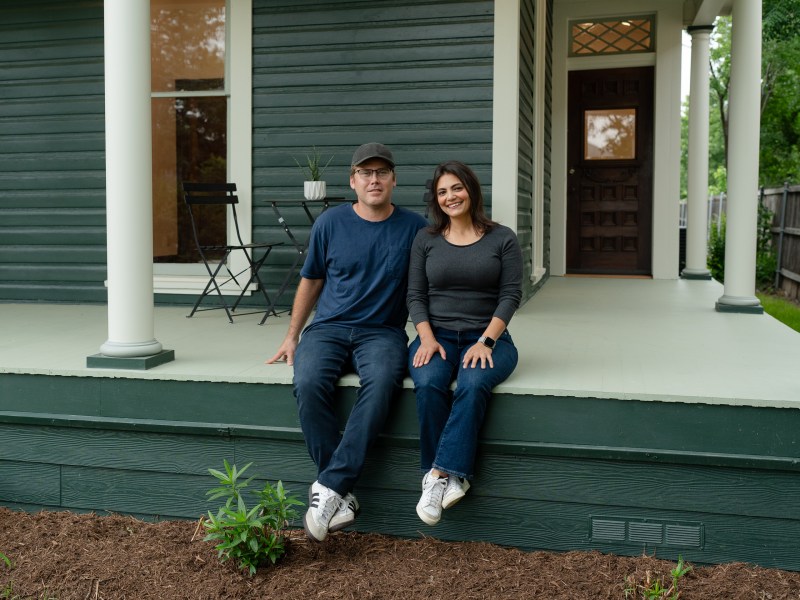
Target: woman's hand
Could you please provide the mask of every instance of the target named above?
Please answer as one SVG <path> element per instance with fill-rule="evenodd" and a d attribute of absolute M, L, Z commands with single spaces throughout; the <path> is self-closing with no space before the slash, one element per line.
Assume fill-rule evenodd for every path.
<path fill-rule="evenodd" d="M 464 356 L 463 363 L 463 368 L 475 368 L 479 362 L 481 368 L 485 369 L 488 362 L 489 368 L 493 368 L 492 353 L 492 349 L 479 342 L 468 349 Z"/>
<path fill-rule="evenodd" d="M 429 363 L 431 359 L 437 352 L 441 355 L 442 359 L 446 359 L 446 353 L 443 347 L 438 342 L 434 337 L 424 339 L 420 338 L 420 345 L 414 355 L 412 363 L 415 368 L 420 367 Z"/>

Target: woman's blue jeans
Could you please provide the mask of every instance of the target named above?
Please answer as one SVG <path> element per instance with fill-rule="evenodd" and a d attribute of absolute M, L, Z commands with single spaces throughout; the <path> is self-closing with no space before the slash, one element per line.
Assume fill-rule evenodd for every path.
<path fill-rule="evenodd" d="M 309 453 L 318 467 L 318 482 L 342 495 L 351 491 L 362 471 L 367 451 L 382 430 L 394 395 L 401 388 L 405 373 L 408 339 L 404 330 L 386 327 L 356 328 L 333 325 L 315 325 L 304 332 L 295 353 L 294 370 L 294 394 L 297 401 L 301 426 Z M 340 431 L 335 405 L 335 389 L 337 380 L 345 373 L 353 371 L 359 376 L 360 382 L 356 400 L 343 432 Z"/>
<path fill-rule="evenodd" d="M 420 429 L 421 469 L 425 471 L 435 468 L 443 472 L 472 480 L 479 432 L 483 424 L 492 389 L 508 378 L 517 365 L 518 353 L 508 332 L 503 333 L 492 352 L 493 368 L 462 367 L 463 356 L 483 333 L 483 329 L 459 332 L 434 327 L 434 335 L 445 350 L 446 360 L 436 353 L 428 364 L 421 367 L 412 366 L 413 357 L 420 344 L 418 336 L 409 348 L 409 370 L 414 383 Z M 451 395 L 450 384 L 456 381 L 456 387 Z"/>

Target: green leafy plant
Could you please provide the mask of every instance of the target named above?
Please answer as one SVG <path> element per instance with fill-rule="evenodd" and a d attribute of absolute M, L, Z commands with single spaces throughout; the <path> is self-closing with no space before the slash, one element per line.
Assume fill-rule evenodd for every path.
<path fill-rule="evenodd" d="M 768 291 L 773 287 L 775 271 L 777 267 L 777 257 L 772 242 L 771 225 L 773 217 L 772 212 L 759 201 L 757 223 L 756 272 L 756 288 L 763 291 Z M 724 284 L 726 232 L 726 215 L 722 213 L 719 228 L 712 225 L 708 243 L 707 266 L 713 278 Z"/>
<path fill-rule="evenodd" d="M 313 145 L 311 154 L 306 155 L 305 166 L 299 162 L 296 158 L 292 158 L 298 166 L 306 181 L 320 181 L 324 172 L 335 156 L 333 154 L 323 166 L 322 164 L 321 152 Z"/>
<path fill-rule="evenodd" d="M 673 589 L 677 590 L 679 580 L 691 571 L 694 568 L 683 560 L 682 556 L 679 555 L 677 566 L 672 569 L 670 573 L 672 577 L 672 585 Z M 677 593 L 675 597 L 677 598 Z"/>
<path fill-rule="evenodd" d="M 302 502 L 288 495 L 280 480 L 274 487 L 267 482 L 262 490 L 255 493 L 257 501 L 254 507 L 248 508 L 242 493 L 254 477 L 242 481 L 241 476 L 253 463 L 248 463 L 241 471 L 224 460 L 225 472 L 209 468 L 209 473 L 219 480 L 220 485 L 208 491 L 209 500 L 225 498 L 225 502 L 215 516 L 210 510 L 203 524 L 207 533 L 203 540 L 216 542 L 215 548 L 222 563 L 232 558 L 239 568 L 248 571 L 252 577 L 259 565 L 268 561 L 274 565 L 286 552 L 286 529 L 299 515 L 293 506 L 302 506 Z"/>
<path fill-rule="evenodd" d="M 775 273 L 777 268 L 777 254 L 772 242 L 772 234 L 771 230 L 774 214 L 760 201 L 758 206 L 757 227 L 756 283 L 757 290 L 767 291 L 773 289 Z"/>
<path fill-rule="evenodd" d="M 654 578 L 649 570 L 645 572 L 645 580 L 638 584 L 633 574 L 626 577 L 624 585 L 624 598 L 631 600 L 678 600 L 680 596 L 680 592 L 678 586 L 680 579 L 692 570 L 692 566 L 685 562 L 680 555 L 677 564 L 670 572 L 671 585 L 665 588 L 663 578 Z"/>
<path fill-rule="evenodd" d="M 10 560 L 4 553 L 0 552 L 0 561 L 1 561 L 10 569 L 12 565 Z"/>
<path fill-rule="evenodd" d="M 712 277 L 720 283 L 724 282 L 725 251 L 726 233 L 726 215 L 723 213 L 720 217 L 721 220 L 719 226 L 712 225 L 708 244 L 707 265 Z"/>

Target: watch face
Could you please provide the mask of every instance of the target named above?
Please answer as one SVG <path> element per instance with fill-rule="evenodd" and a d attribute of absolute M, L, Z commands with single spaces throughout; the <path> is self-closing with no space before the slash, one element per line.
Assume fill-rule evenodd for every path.
<path fill-rule="evenodd" d="M 494 348 L 495 344 L 495 340 L 491 338 L 484 336 L 482 337 L 481 337 L 479 341 L 489 348 Z"/>

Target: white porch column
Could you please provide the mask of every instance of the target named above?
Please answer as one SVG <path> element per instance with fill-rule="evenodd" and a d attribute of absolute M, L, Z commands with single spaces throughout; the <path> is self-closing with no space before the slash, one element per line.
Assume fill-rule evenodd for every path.
<path fill-rule="evenodd" d="M 729 149 L 727 168 L 728 192 L 724 294 L 716 303 L 717 311 L 762 313 L 763 309 L 755 293 L 755 272 L 756 260 L 760 111 L 761 47 L 761 0 L 734 0 L 732 10 L 731 71 L 729 105 Z"/>
<path fill-rule="evenodd" d="M 683 279 L 712 279 L 707 266 L 707 225 L 709 132 L 709 40 L 713 25 L 689 26 L 686 31 L 692 36 L 688 155 L 688 186 L 686 248 L 686 265 L 682 273 Z"/>
<path fill-rule="evenodd" d="M 150 76 L 150 0 L 104 1 L 105 110 L 108 303 L 108 340 L 99 348 L 103 357 L 124 358 L 153 356 L 162 352 L 162 345 L 154 338 L 154 312 L 152 256 L 152 170 Z"/>

